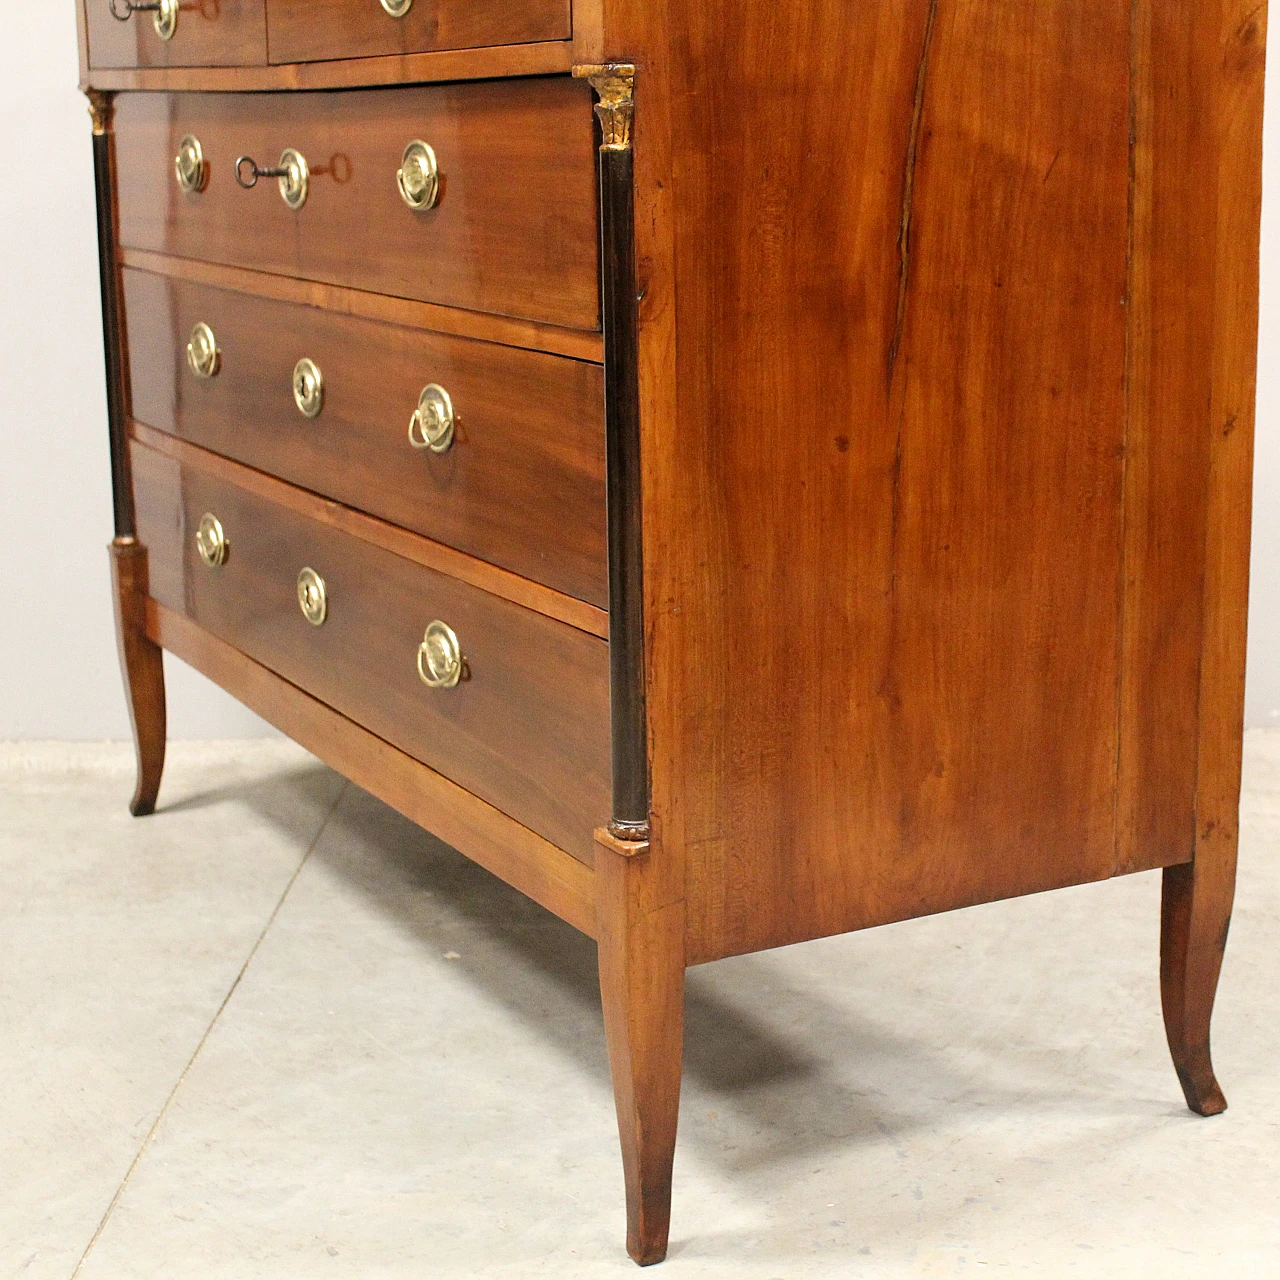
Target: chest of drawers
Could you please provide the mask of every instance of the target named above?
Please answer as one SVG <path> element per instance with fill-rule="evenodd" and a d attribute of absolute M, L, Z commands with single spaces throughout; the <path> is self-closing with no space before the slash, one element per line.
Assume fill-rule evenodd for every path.
<path fill-rule="evenodd" d="M 1209 1058 L 1209 1025 L 1235 880 L 1256 333 L 1264 6 L 1215 0 L 1173 11 L 1153 0 L 908 0 L 856 6 L 819 0 L 222 0 L 218 5 L 79 0 L 82 80 L 93 114 L 116 529 L 112 550 L 119 644 L 140 761 L 134 813 L 154 809 L 165 753 L 164 648 L 201 670 L 338 769 L 595 939 L 623 1154 L 630 1254 L 643 1264 L 665 1256 L 679 1093 L 684 972 L 692 964 L 1124 873 L 1163 870 L 1161 981 L 1168 1040 L 1189 1105 L 1207 1115 L 1225 1107 Z"/>

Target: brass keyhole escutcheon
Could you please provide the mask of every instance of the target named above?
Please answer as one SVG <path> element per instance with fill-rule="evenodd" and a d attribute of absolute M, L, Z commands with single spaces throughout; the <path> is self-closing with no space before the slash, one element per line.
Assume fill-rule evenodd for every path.
<path fill-rule="evenodd" d="M 381 6 L 387 14 L 394 18 L 403 18 L 411 9 L 413 0 L 380 0 Z"/>
<path fill-rule="evenodd" d="M 188 193 L 196 193 L 202 191 L 207 181 L 208 173 L 199 139 L 191 134 L 182 136 L 174 162 L 176 179 L 181 190 Z"/>
<path fill-rule="evenodd" d="M 409 442 L 416 449 L 428 448 L 437 453 L 445 453 L 453 443 L 455 418 L 452 402 L 448 392 L 441 385 L 432 383 L 423 388 L 409 427 Z"/>
<path fill-rule="evenodd" d="M 300 412 L 309 419 L 317 418 L 322 411 L 324 395 L 323 379 L 320 369 L 310 358 L 302 358 L 295 366 L 292 377 L 292 386 L 295 402 Z"/>
<path fill-rule="evenodd" d="M 309 567 L 304 567 L 299 573 L 297 581 L 297 597 L 301 611 L 307 622 L 316 627 L 323 625 L 327 617 L 327 596 L 325 582 L 316 571 Z"/>
<path fill-rule="evenodd" d="M 176 31 L 181 0 L 146 0 L 142 3 L 137 0 L 109 0 L 109 6 L 112 16 L 120 21 L 128 21 L 135 12 L 152 12 L 154 29 L 161 38 L 167 41 L 173 38 Z"/>
<path fill-rule="evenodd" d="M 211 379 L 219 372 L 221 355 L 212 329 L 205 322 L 199 322 L 194 326 L 186 349 L 188 365 L 196 376 L 202 379 Z"/>
<path fill-rule="evenodd" d="M 165 40 L 171 40 L 176 33 L 179 14 L 180 0 L 159 0 L 158 7 L 153 16 L 153 25 L 158 35 Z"/>
<path fill-rule="evenodd" d="M 417 668 L 420 679 L 429 687 L 435 689 L 450 689 L 457 686 L 462 677 L 465 662 L 456 633 L 442 620 L 434 620 L 429 624 L 417 653 Z"/>
<path fill-rule="evenodd" d="M 309 190 L 309 170 L 306 159 L 294 149 L 288 147 L 281 155 L 278 168 L 283 171 L 277 175 L 280 193 L 287 206 L 295 210 L 299 209 L 305 204 Z"/>
<path fill-rule="evenodd" d="M 235 173 L 237 184 L 246 190 L 252 190 L 262 177 L 277 177 L 281 197 L 289 208 L 296 210 L 301 209 L 306 202 L 309 190 L 310 171 L 305 157 L 293 148 L 287 148 L 282 152 L 278 166 L 271 168 L 260 168 L 252 156 L 242 155 L 236 160 Z"/>
<path fill-rule="evenodd" d="M 414 211 L 429 210 L 435 206 L 439 192 L 439 170 L 436 156 L 432 147 L 421 140 L 414 140 L 407 145 L 403 153 L 401 166 L 397 172 L 397 183 L 402 199 Z"/>
<path fill-rule="evenodd" d="M 228 544 L 223 528 L 215 515 L 207 512 L 202 516 L 195 535 L 196 546 L 201 559 L 209 568 L 217 568 L 225 563 L 228 555 Z"/>

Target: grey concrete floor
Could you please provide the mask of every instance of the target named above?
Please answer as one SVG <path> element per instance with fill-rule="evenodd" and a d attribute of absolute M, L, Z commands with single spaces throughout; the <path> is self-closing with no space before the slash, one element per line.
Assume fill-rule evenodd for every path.
<path fill-rule="evenodd" d="M 584 1277 L 636 1275 L 624 1254 L 621 1179 L 591 943 L 285 742 L 174 745 L 156 817 L 129 819 L 130 752 L 122 747 L 0 746 L 0 1277 L 45 1278 Z M 1240 891 L 1215 1028 L 1217 1064 L 1232 1110 L 1210 1121 L 1185 1112 L 1163 1041 L 1157 988 L 1158 875 L 1140 876 L 706 966 L 692 972 L 671 1255 L 661 1275 L 762 1280 L 1009 1273 L 1095 1277 L 1280 1277 L 1280 735 L 1248 737 Z"/>

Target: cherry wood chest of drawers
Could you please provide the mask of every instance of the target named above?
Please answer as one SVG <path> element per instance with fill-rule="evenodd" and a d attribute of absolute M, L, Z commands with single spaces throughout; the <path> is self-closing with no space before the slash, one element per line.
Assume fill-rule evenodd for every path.
<path fill-rule="evenodd" d="M 719 958 L 1124 873 L 1164 869 L 1161 990 L 1169 1044 L 1190 1107 L 1206 1115 L 1225 1107 L 1209 1058 L 1209 1022 L 1234 894 L 1255 368 L 1264 6 L 1229 0 L 1170 7 L 1155 0 L 808 0 L 79 0 L 82 80 L 93 116 L 116 528 L 112 551 L 119 644 L 140 759 L 134 813 L 154 809 L 165 754 L 164 648 L 193 664 L 325 760 L 595 939 L 625 1170 L 629 1253 L 643 1264 L 666 1254 L 687 967 Z"/>

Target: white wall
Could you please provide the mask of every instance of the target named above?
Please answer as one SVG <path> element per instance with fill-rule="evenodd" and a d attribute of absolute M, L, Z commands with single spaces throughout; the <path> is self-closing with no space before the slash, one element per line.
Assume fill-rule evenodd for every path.
<path fill-rule="evenodd" d="M 79 92 L 73 0 L 37 0 L 6 6 L 0 50 L 0 739 L 126 739 L 129 726 L 115 655 L 107 553 L 112 521 L 98 285 L 91 133 L 85 99 Z M 170 731 L 174 737 L 244 737 L 275 732 L 220 690 L 168 656 Z"/>
<path fill-rule="evenodd" d="M 0 60 L 0 739 L 95 739 L 128 737 L 128 723 L 116 665 L 105 546 L 112 534 L 89 123 L 78 80 L 72 0 L 35 0 L 7 6 Z M 1250 725 L 1280 724 L 1280 268 L 1280 124 L 1276 118 L 1280 78 L 1279 30 L 1271 43 L 1266 168 L 1267 193 L 1263 229 L 1263 287 L 1253 573 L 1247 714 Z M 180 663 L 168 659 L 171 733 L 176 737 L 237 737 L 272 733 L 266 725 Z"/>

